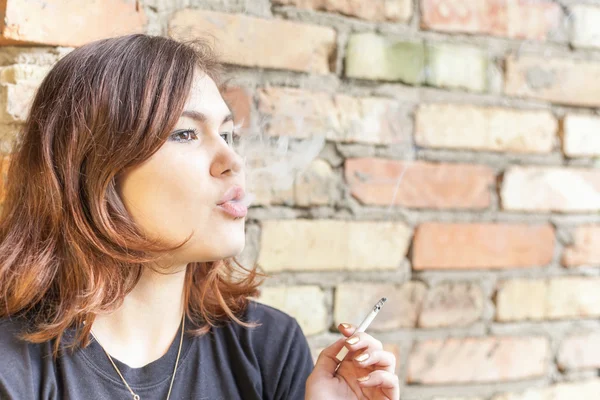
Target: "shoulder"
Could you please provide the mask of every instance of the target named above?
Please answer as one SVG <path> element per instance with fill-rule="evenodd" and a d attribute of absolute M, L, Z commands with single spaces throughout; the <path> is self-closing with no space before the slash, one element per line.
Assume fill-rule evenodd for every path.
<path fill-rule="evenodd" d="M 256 322 L 258 331 L 266 330 L 280 332 L 299 331 L 301 334 L 301 329 L 296 319 L 284 312 L 271 306 L 255 301 L 251 300 L 248 305 L 245 311 L 244 320 L 247 322 Z"/>
<path fill-rule="evenodd" d="M 0 398 L 18 398 L 24 394 L 36 391 L 32 389 L 31 383 L 36 381 L 36 377 L 41 373 L 40 365 L 44 361 L 43 350 L 46 346 L 43 344 L 33 344 L 25 341 L 20 338 L 20 334 L 24 332 L 27 328 L 26 322 L 21 318 L 2 318 L 0 321 L 0 354 L 2 354 L 2 360 L 0 363 Z"/>

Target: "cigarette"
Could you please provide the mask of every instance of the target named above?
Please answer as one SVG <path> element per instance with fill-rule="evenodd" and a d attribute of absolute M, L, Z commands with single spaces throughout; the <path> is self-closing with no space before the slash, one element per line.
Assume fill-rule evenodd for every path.
<path fill-rule="evenodd" d="M 384 304 L 387 300 L 387 298 L 383 297 L 376 303 L 372 310 L 361 323 L 355 331 L 354 334 L 358 332 L 364 332 L 372 322 L 379 312 Z M 347 347 L 343 347 L 336 356 L 336 358 L 339 362 L 334 372 L 338 369 L 344 359 L 349 351 Z"/>

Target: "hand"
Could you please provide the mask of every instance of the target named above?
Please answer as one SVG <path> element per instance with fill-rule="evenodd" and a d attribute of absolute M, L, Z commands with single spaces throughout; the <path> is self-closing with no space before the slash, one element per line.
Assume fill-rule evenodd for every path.
<path fill-rule="evenodd" d="M 398 400 L 400 394 L 398 377 L 395 373 L 396 360 L 394 355 L 390 352 L 384 351 L 381 342 L 366 333 L 353 334 L 356 328 L 348 324 L 341 324 L 337 327 L 345 337 L 335 342 L 320 353 L 313 371 L 307 378 L 305 400 Z M 336 355 L 345 346 L 350 350 L 334 376 L 334 371 L 338 363 Z M 358 342 L 350 344 L 345 341 L 348 337 L 359 338 Z M 365 355 L 369 355 L 364 361 L 358 361 L 354 358 L 365 359 Z"/>

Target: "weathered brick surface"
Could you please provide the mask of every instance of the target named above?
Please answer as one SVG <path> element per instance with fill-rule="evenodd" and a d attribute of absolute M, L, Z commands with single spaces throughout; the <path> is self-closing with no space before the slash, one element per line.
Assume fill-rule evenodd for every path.
<path fill-rule="evenodd" d="M 563 265 L 571 267 L 576 266 L 592 264 L 600 264 L 600 226 L 594 225 L 587 225 L 574 228 L 572 233 L 573 243 L 565 248 L 562 261 Z"/>
<path fill-rule="evenodd" d="M 486 382 L 519 380 L 540 377 L 545 374 L 549 348 L 548 339 L 541 337 L 475 337 L 473 338 L 456 338 L 427 340 L 417 343 L 414 347 L 408 361 L 407 382 L 414 384 L 433 384 L 482 383 Z"/>
<path fill-rule="evenodd" d="M 354 142 L 376 144 L 406 143 L 410 142 L 412 123 L 408 109 L 399 102 L 385 98 L 367 97 L 362 98 L 321 92 L 313 92 L 292 88 L 266 88 L 258 91 L 258 109 L 264 119 L 266 133 L 275 136 L 288 136 L 296 138 L 306 138 L 316 136 L 322 136 L 337 142 Z"/>
<path fill-rule="evenodd" d="M 334 316 L 335 324 L 346 323 L 359 324 L 372 308 L 382 297 L 386 297 L 387 301 L 377 317 L 369 327 L 369 331 L 380 331 L 415 327 L 427 288 L 422 282 L 408 282 L 400 285 L 370 283 L 348 283 L 337 286 L 335 293 L 335 303 Z"/>
<path fill-rule="evenodd" d="M 464 224 L 424 223 L 417 227 L 413 244 L 413 255 L 412 260 L 414 269 L 476 269 L 525 267 L 546 265 L 551 261 L 554 247 L 554 229 L 548 224 L 535 225 L 482 223 Z"/>
<path fill-rule="evenodd" d="M 600 210 L 600 170 L 596 169 L 549 167 L 520 167 L 516 166 L 510 168 L 505 172 L 501 188 L 501 198 L 502 208 L 506 210 L 517 211 L 544 212 L 552 211 L 563 212 L 588 212 Z"/>
<path fill-rule="evenodd" d="M 458 89 L 462 89 L 475 92 L 484 92 L 487 87 L 487 73 L 488 61 L 487 56 L 484 50 L 476 47 L 470 46 L 436 43 L 433 44 L 429 43 L 426 48 L 427 71 L 428 71 L 426 80 L 429 85 L 443 88 Z"/>
<path fill-rule="evenodd" d="M 142 32 L 146 29 L 147 18 L 143 9 L 136 11 L 135 2 L 124 0 L 108 0 L 87 2 L 71 1 L 54 1 L 49 4 L 37 1 L 5 0 L 0 5 L 3 17 L 3 21 L 0 38 L 0 44 L 29 44 L 36 43 L 50 45 L 73 46 L 79 46 L 98 39 L 132 33 Z"/>
<path fill-rule="evenodd" d="M 177 39 L 188 39 L 192 37 L 209 35 L 215 38 L 220 50 L 221 58 L 224 62 L 238 65 L 309 72 L 324 74 L 329 73 L 329 61 L 335 49 L 336 35 L 335 29 L 278 19 L 268 20 L 243 15 L 191 9 L 176 11 L 169 22 L 169 35 Z M 281 43 L 295 43 L 292 45 L 281 46 Z"/>
<path fill-rule="evenodd" d="M 422 19 L 420 24 L 423 28 L 449 32 L 460 32 L 495 35 L 521 39 L 545 40 L 553 31 L 560 29 L 563 15 L 559 4 L 547 0 L 529 1 L 510 0 L 506 1 L 476 0 L 421 0 Z"/>
<path fill-rule="evenodd" d="M 22 64 L 9 65 L 11 66 L 0 67 L 0 123 L 17 123 L 24 122 L 27 115 L 36 90 L 43 78 L 50 69 L 46 66 L 42 66 Z"/>
<path fill-rule="evenodd" d="M 559 348 L 557 358 L 557 362 L 559 367 L 564 370 L 593 369 L 600 368 L 600 332 L 590 332 L 586 333 L 573 334 L 564 339 Z"/>
<path fill-rule="evenodd" d="M 571 42 L 573 46 L 583 48 L 596 48 L 600 47 L 600 7 L 580 4 L 570 8 L 571 30 Z"/>
<path fill-rule="evenodd" d="M 317 286 L 286 286 L 284 287 L 262 287 L 260 296 L 257 300 L 263 303 L 271 306 L 283 311 L 296 318 L 305 335 L 311 335 L 325 331 L 327 327 L 327 310 L 325 304 L 325 295 L 322 289 Z"/>
<path fill-rule="evenodd" d="M 408 162 L 373 158 L 362 158 L 358 159 L 347 159 L 345 165 L 345 176 L 353 196 L 365 204 L 386 206 L 393 205 L 416 208 L 453 209 L 476 209 L 487 208 L 490 204 L 490 189 L 495 183 L 495 174 L 492 168 L 480 165 L 440 163 L 432 163 L 420 161 L 412 161 Z"/>
<path fill-rule="evenodd" d="M 460 326 L 467 326 L 475 322 L 481 318 L 483 311 L 484 296 L 480 286 L 474 284 L 462 282 L 446 282 L 429 289 L 424 300 L 418 322 L 418 326 L 422 328 L 438 328 Z"/>
<path fill-rule="evenodd" d="M 570 60 L 565 58 L 551 58 L 540 56 L 524 56 L 520 57 L 510 56 L 506 61 L 505 93 L 508 95 L 549 101 L 554 103 L 578 106 L 589 106 L 596 107 L 600 105 L 600 97 L 596 95 L 600 90 L 600 80 L 596 79 L 600 72 L 600 63 Z"/>
<path fill-rule="evenodd" d="M 368 2 L 360 0 L 273 0 L 273 4 L 290 5 L 302 8 L 330 12 L 334 12 L 371 21 L 406 21 L 412 16 L 412 2 L 409 0 L 372 0 Z"/>
<path fill-rule="evenodd" d="M 511 321 L 580 318 L 595 318 L 600 316 L 600 279 L 593 277 L 558 277 L 545 280 L 515 279 L 502 282 L 499 287 L 496 299 L 496 319 L 500 321 Z"/>
<path fill-rule="evenodd" d="M 563 143 L 563 150 L 564 154 L 570 157 L 590 157 L 600 155 L 600 136 L 598 133 L 600 130 L 600 118 L 594 116 L 588 115 L 568 114 L 563 121 L 562 137 Z"/>
<path fill-rule="evenodd" d="M 356 222 L 329 220 L 275 220 L 277 221 L 262 221 L 262 230 L 261 245 L 258 263 L 268 272 L 287 270 L 363 270 L 394 269 L 398 267 L 406 255 L 411 235 L 411 229 L 399 222 Z"/>
<path fill-rule="evenodd" d="M 581 400 L 589 400 L 596 399 L 600 393 L 600 380 L 594 379 L 594 380 L 575 382 L 562 383 L 556 384 L 546 388 L 535 388 L 529 389 L 523 392 L 516 393 L 504 394 L 493 397 L 493 400 Z"/>
<path fill-rule="evenodd" d="M 529 153 L 549 153 L 553 149 L 557 134 L 558 123 L 555 117 L 548 111 L 527 111 L 506 109 L 497 107 L 480 107 L 465 105 L 441 104 L 424 104 L 419 107 L 416 114 L 415 131 L 415 142 L 422 147 L 458 149 L 483 150 L 487 151 Z"/>
<path fill-rule="evenodd" d="M 347 47 L 345 63 L 345 73 L 347 77 L 364 79 L 388 81 L 399 81 L 410 84 L 419 84 L 425 80 L 425 49 L 422 42 L 408 41 L 399 40 L 371 33 L 358 33 L 350 36 Z"/>

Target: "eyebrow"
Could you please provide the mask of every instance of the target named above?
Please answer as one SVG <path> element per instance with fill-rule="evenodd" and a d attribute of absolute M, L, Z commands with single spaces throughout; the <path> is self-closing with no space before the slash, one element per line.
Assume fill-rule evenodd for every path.
<path fill-rule="evenodd" d="M 201 123 L 205 123 L 208 119 L 206 115 L 200 112 L 192 110 L 187 110 L 183 111 L 182 116 L 191 118 Z M 226 122 L 233 121 L 233 117 L 232 113 L 230 113 L 226 115 L 221 123 L 221 125 L 225 124 Z"/>

